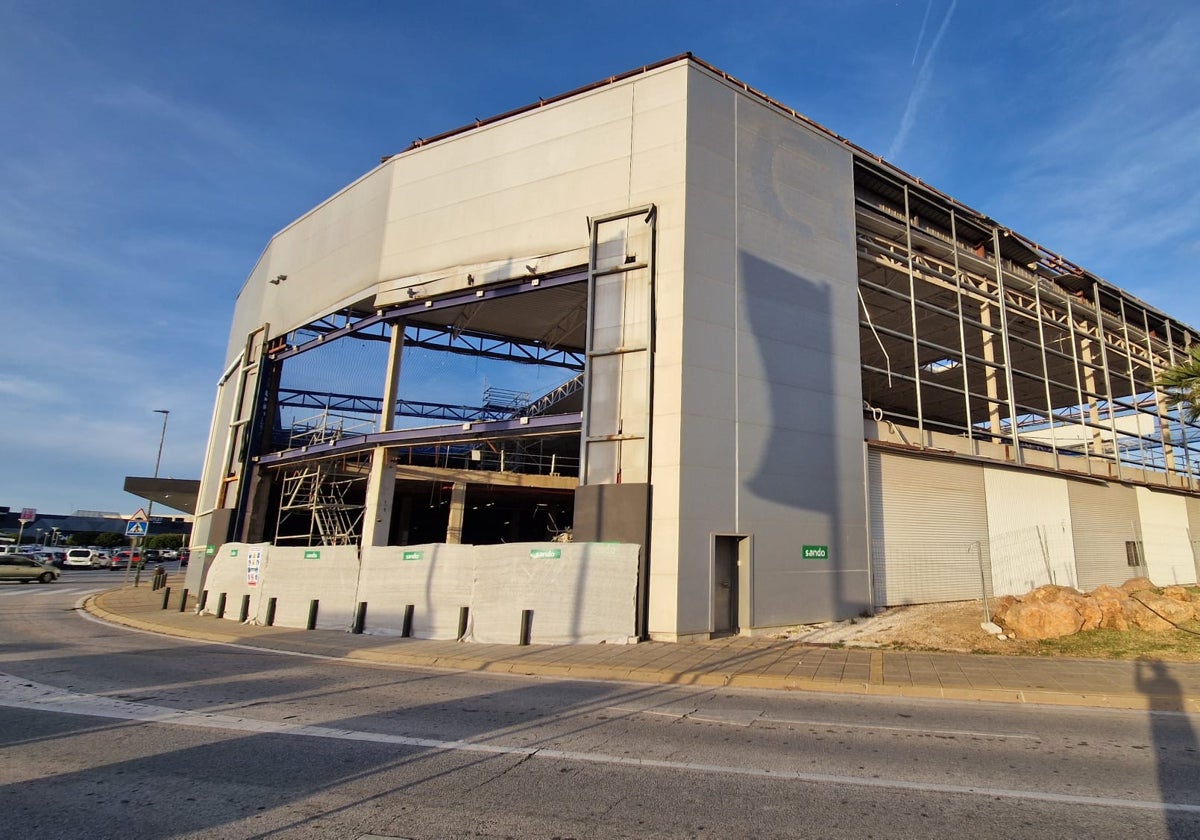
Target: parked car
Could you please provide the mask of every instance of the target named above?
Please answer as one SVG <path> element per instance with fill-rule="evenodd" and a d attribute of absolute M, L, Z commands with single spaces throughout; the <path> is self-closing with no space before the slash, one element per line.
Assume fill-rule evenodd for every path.
<path fill-rule="evenodd" d="M 131 556 L 135 568 L 143 568 L 145 565 L 145 559 L 139 550 L 123 550 L 116 553 L 113 557 L 109 568 L 112 570 L 125 569 L 131 564 Z"/>
<path fill-rule="evenodd" d="M 52 548 L 43 553 L 50 564 L 60 569 L 63 568 L 67 554 L 66 550 L 59 548 Z"/>
<path fill-rule="evenodd" d="M 143 550 L 145 562 L 150 563 L 155 563 L 160 562 L 163 558 L 160 550 L 147 548 Z"/>
<path fill-rule="evenodd" d="M 41 562 L 31 557 L 18 554 L 5 554 L 0 556 L 0 580 L 18 580 L 24 584 L 34 580 L 43 583 L 49 583 L 59 578 L 61 573 L 52 566 Z"/>
<path fill-rule="evenodd" d="M 99 558 L 98 552 L 92 549 L 84 548 L 73 548 L 68 550 L 66 558 L 64 562 L 64 567 L 69 568 L 100 568 L 102 564 Z"/>

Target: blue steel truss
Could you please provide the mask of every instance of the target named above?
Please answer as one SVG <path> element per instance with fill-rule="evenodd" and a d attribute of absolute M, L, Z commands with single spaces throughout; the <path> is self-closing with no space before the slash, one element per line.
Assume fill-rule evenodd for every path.
<path fill-rule="evenodd" d="M 412 314 L 423 313 L 510 297 L 537 289 L 546 289 L 581 282 L 587 276 L 576 268 L 548 275 L 528 277 L 519 282 L 493 286 L 477 290 L 461 290 L 431 299 L 418 297 L 406 303 L 394 305 L 370 314 L 344 310 L 323 317 L 288 334 L 269 349 L 268 355 L 275 363 L 316 348 L 327 342 L 351 335 L 365 340 L 388 340 L 388 325 Z M 583 355 L 538 344 L 527 344 L 463 330 L 436 328 L 412 324 L 405 327 L 406 343 L 412 331 L 413 343 L 447 351 L 532 364 L 556 365 L 578 370 L 584 369 Z"/>
<path fill-rule="evenodd" d="M 491 389 L 485 397 L 486 404 L 482 406 L 457 405 L 401 399 L 396 402 L 396 414 L 402 416 L 453 421 L 472 422 L 502 420 L 543 415 L 553 406 L 582 389 L 582 373 L 530 402 L 526 394 L 513 394 L 504 399 L 498 398 L 496 389 Z M 310 391 L 296 389 L 280 388 L 277 393 L 277 407 L 317 411 L 326 411 L 337 414 L 365 415 L 377 417 L 383 412 L 382 397 Z"/>

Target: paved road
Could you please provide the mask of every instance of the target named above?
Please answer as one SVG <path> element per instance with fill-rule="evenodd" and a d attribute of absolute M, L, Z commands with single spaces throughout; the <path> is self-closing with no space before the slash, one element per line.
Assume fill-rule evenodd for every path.
<path fill-rule="evenodd" d="M 1085 837 L 1192 838 L 1200 836 L 1200 720 L 1187 715 L 602 683 L 377 667 L 170 639 L 100 624 L 73 611 L 83 581 L 0 590 L 0 806 L 6 838 L 308 837 L 318 838 L 607 837 Z"/>

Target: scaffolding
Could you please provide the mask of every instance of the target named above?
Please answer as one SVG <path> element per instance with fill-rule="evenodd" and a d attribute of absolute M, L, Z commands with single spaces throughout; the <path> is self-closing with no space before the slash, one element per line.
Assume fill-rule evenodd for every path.
<path fill-rule="evenodd" d="M 337 461 L 318 461 L 307 463 L 284 473 L 281 478 L 281 495 L 275 539 L 275 544 L 330 545 L 358 544 L 365 505 L 354 500 L 361 497 L 360 486 L 365 485 L 365 476 L 346 472 Z"/>

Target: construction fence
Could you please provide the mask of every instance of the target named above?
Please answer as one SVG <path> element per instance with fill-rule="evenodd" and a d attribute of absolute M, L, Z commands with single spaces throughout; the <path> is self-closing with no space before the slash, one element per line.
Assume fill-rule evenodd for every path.
<path fill-rule="evenodd" d="M 514 543 L 482 546 L 435 544 L 411 546 L 366 547 L 348 546 L 283 547 L 264 544 L 230 543 L 222 546 L 207 569 L 200 613 L 227 619 L 295 628 L 328 629 L 417 638 L 511 644 L 626 643 L 634 640 L 639 546 L 607 543 Z"/>

